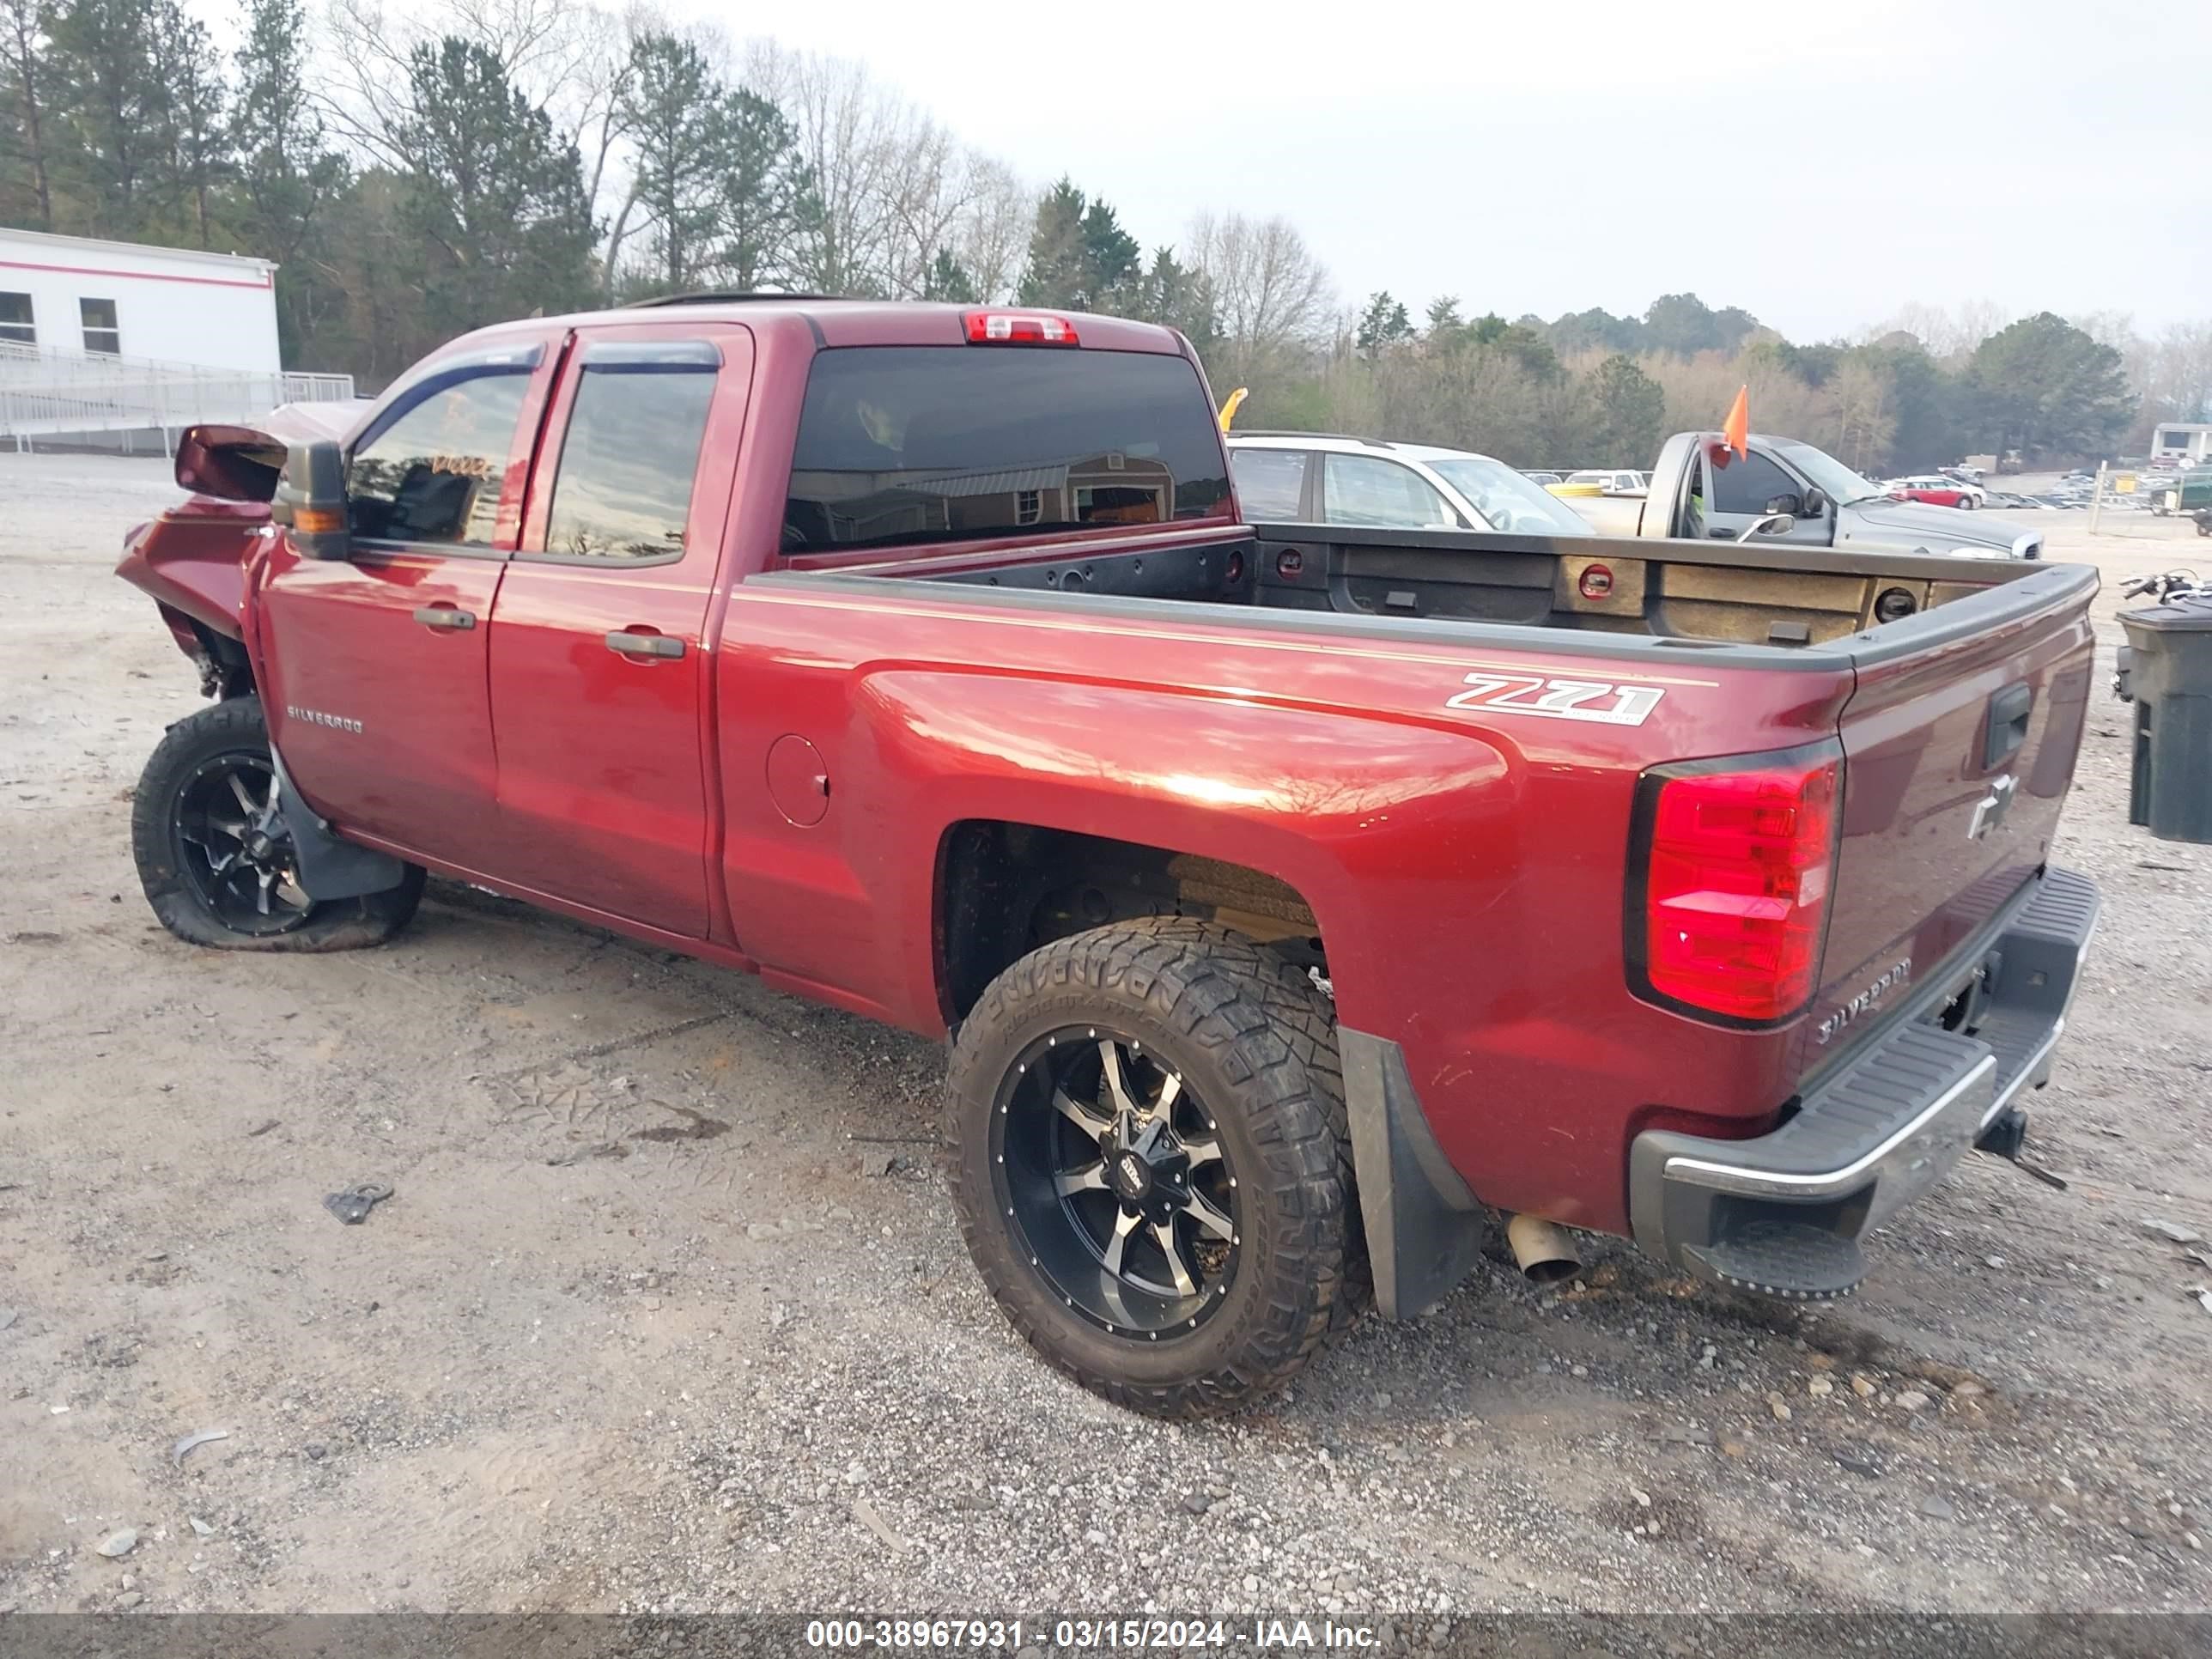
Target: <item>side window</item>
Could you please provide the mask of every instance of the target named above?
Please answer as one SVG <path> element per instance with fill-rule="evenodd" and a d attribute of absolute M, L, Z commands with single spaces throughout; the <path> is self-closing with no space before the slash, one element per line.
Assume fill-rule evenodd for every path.
<path fill-rule="evenodd" d="M 1238 447 L 1231 451 L 1232 469 L 1243 515 L 1247 522 L 1297 521 L 1301 516 L 1302 489 L 1309 458 L 1307 452 Z"/>
<path fill-rule="evenodd" d="M 352 530 L 368 538 L 487 547 L 492 544 L 501 488 L 530 374 L 511 369 L 487 371 L 443 385 L 424 396 L 353 454 L 347 471 Z"/>
<path fill-rule="evenodd" d="M 550 505 L 545 552 L 550 556 L 613 561 L 664 561 L 681 557 L 701 447 L 716 382 L 719 356 L 703 361 L 695 354 L 687 360 L 595 361 L 586 355 L 568 417 Z M 653 348 L 617 348 L 642 353 Z"/>
<path fill-rule="evenodd" d="M 10 343 L 27 346 L 35 344 L 36 339 L 32 296 L 27 293 L 0 292 L 0 343 Z"/>
<path fill-rule="evenodd" d="M 1331 523 L 1376 527 L 1414 528 L 1450 526 L 1456 523 L 1455 514 L 1438 493 L 1410 469 L 1396 462 L 1370 456 L 1328 453 L 1326 458 L 1327 517 Z"/>
<path fill-rule="evenodd" d="M 1707 504 L 1708 512 L 1760 516 L 1767 511 L 1767 502 L 1778 495 L 1799 494 L 1800 485 L 1772 459 L 1755 451 L 1741 459 L 1731 454 L 1726 467 L 1716 467 L 1711 473 L 1712 498 Z"/>
<path fill-rule="evenodd" d="M 80 303 L 83 348 L 88 354 L 113 356 L 120 353 L 119 327 L 116 303 L 112 299 L 82 298 Z"/>

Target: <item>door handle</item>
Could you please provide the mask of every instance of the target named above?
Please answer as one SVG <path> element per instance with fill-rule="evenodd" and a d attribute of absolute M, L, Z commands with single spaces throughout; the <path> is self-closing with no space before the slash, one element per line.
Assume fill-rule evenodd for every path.
<path fill-rule="evenodd" d="M 477 619 L 473 613 L 447 605 L 434 605 L 417 609 L 413 613 L 413 621 L 434 629 L 464 631 L 475 629 Z"/>
<path fill-rule="evenodd" d="M 655 634 L 645 634 L 616 629 L 605 635 L 605 642 L 611 650 L 627 656 L 647 659 L 679 659 L 685 654 L 685 645 L 682 640 Z"/>
<path fill-rule="evenodd" d="M 1991 770 L 2024 746 L 2033 706 L 2033 687 L 2024 682 L 2008 686 L 1991 697 L 1987 708 L 1983 757 L 1983 770 Z"/>

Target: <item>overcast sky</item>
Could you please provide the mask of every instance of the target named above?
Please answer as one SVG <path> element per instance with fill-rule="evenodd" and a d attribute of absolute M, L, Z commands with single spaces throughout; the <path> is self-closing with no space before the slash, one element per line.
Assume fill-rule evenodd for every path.
<path fill-rule="evenodd" d="M 1175 240 L 1201 207 L 1290 216 L 1351 301 L 1386 287 L 1416 311 L 1436 294 L 1457 293 L 1469 313 L 1639 312 L 1659 293 L 1692 289 L 1713 306 L 1740 305 L 1799 341 L 1854 333 L 1906 302 L 1996 301 L 2009 313 L 2124 311 L 2144 330 L 2212 313 L 2212 10 L 2196 1 L 2120 14 L 2050 0 L 1984 3 L 1577 3 L 1146 4 L 1065 11 L 855 0 L 754 13 L 673 0 L 673 13 L 862 60 L 961 134 L 1042 184 L 1064 173 L 1109 201 L 1146 245 Z"/>

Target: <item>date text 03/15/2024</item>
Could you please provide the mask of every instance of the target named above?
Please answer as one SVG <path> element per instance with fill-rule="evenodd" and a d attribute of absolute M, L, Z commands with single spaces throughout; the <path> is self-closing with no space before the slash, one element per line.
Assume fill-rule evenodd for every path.
<path fill-rule="evenodd" d="M 1375 1649 L 1380 1638 L 1376 1626 L 1322 1620 L 1255 1618 L 1242 1623 L 1219 1619 L 1068 1619 L 1030 1623 L 1007 1620 L 900 1619 L 848 1618 L 810 1620 L 804 1633 L 809 1648 L 833 1650 L 1017 1650 L 1028 1642 L 1065 1651 L 1192 1650 L 1243 1647 L 1268 1650 Z"/>

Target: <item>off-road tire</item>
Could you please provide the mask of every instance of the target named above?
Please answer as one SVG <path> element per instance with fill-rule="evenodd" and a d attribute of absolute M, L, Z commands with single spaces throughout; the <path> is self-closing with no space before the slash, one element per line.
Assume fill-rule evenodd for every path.
<path fill-rule="evenodd" d="M 286 952 L 325 952 L 381 945 L 407 924 L 419 906 L 427 875 L 422 867 L 410 864 L 399 885 L 380 893 L 313 904 L 303 922 L 286 933 L 255 934 L 234 931 L 204 901 L 179 863 L 173 815 L 182 790 L 197 767 L 212 757 L 243 750 L 268 754 L 270 746 L 259 697 L 249 695 L 210 705 L 172 726 L 145 765 L 135 793 L 132 818 L 133 851 L 143 891 L 158 920 L 173 934 L 191 944 L 215 948 Z"/>
<path fill-rule="evenodd" d="M 1064 1373 L 1110 1401 L 1157 1417 L 1194 1419 L 1236 1411 L 1285 1386 L 1371 1295 L 1356 1197 L 1333 1004 L 1301 969 L 1243 935 L 1209 921 L 1158 916 L 1104 927 L 1066 938 L 1022 957 L 992 981 L 960 1028 L 950 1060 L 945 1138 L 952 1157 L 951 1183 L 963 1237 L 987 1287 L 1023 1337 Z M 1093 1023 L 1124 1029 L 1180 1073 L 1206 1104 L 1243 1183 L 1241 1254 L 1221 1307 L 1188 1334 L 1143 1340 L 1103 1330 L 1072 1312 L 1031 1260 L 1006 1211 L 994 1170 L 992 1119 L 1018 1054 L 1051 1030 Z"/>

